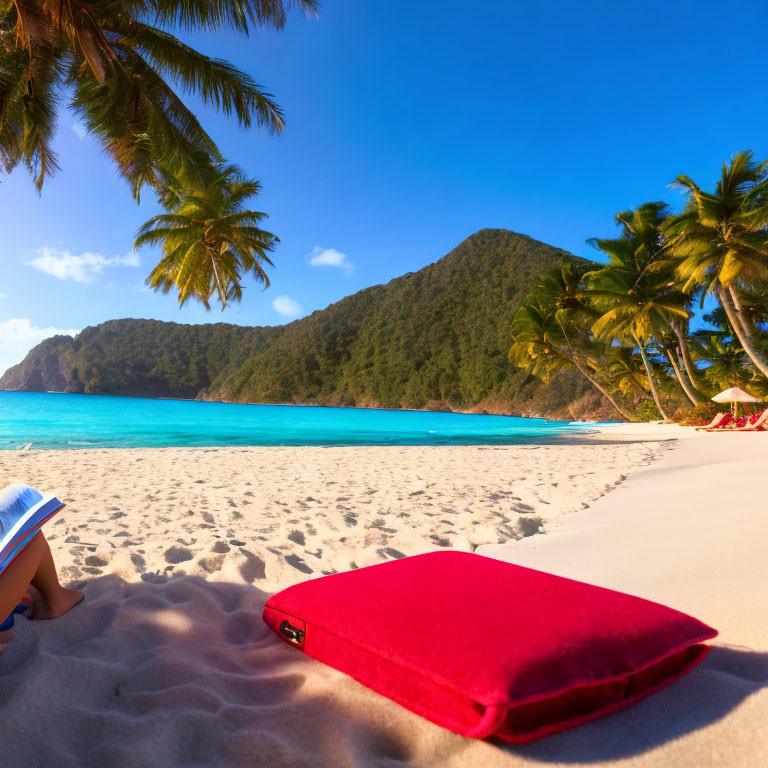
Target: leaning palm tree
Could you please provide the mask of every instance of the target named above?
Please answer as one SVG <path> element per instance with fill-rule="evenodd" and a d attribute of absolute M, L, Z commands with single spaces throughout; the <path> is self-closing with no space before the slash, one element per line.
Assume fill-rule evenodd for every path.
<path fill-rule="evenodd" d="M 631 422 L 632 417 L 620 404 L 599 377 L 601 366 L 598 360 L 604 353 L 603 345 L 592 338 L 585 320 L 592 311 L 582 299 L 581 279 L 586 268 L 567 263 L 546 273 L 528 303 L 520 308 L 513 319 L 511 334 L 514 340 L 508 356 L 512 363 L 548 383 L 554 374 L 569 368 L 576 368 L 611 404 L 622 417 Z"/>
<path fill-rule="evenodd" d="M 233 113 L 244 127 L 256 123 L 278 132 L 283 126 L 283 114 L 271 97 L 251 77 L 222 60 L 208 57 L 180 41 L 169 30 L 175 28 L 215 32 L 227 28 L 246 34 L 253 25 L 281 27 L 291 6 L 311 14 L 317 10 L 318 0 L 105 0 L 101 3 L 77 0 L 0 0 L 0 161 L 8 172 L 22 163 L 33 173 L 38 190 L 58 166 L 52 143 L 59 106 L 66 101 L 78 119 L 106 151 L 138 196 L 145 183 L 162 190 L 170 177 L 188 185 L 203 186 L 211 167 L 222 162 L 218 149 L 176 90 L 195 93 L 227 114 Z"/>
<path fill-rule="evenodd" d="M 654 202 L 617 214 L 616 221 L 623 231 L 621 237 L 612 239 L 593 239 L 588 242 L 607 255 L 611 261 L 605 266 L 588 274 L 589 294 L 601 315 L 591 327 L 597 338 L 606 340 L 633 341 L 640 353 L 645 367 L 655 405 L 664 419 L 669 420 L 660 400 L 648 351 L 649 344 L 663 336 L 675 321 L 688 320 L 688 297 L 681 291 L 672 277 L 672 267 L 663 254 L 663 241 L 661 230 L 667 207 L 663 202 Z"/>
<path fill-rule="evenodd" d="M 242 300 L 242 278 L 250 273 L 267 288 L 269 281 L 263 265 L 272 263 L 267 255 L 279 239 L 259 226 L 267 215 L 244 208 L 245 201 L 259 193 L 260 183 L 247 179 L 234 165 L 224 169 L 199 194 L 178 190 L 178 198 L 170 212 L 153 217 L 138 230 L 134 245 L 137 249 L 147 245 L 162 245 L 162 257 L 145 282 L 154 289 L 167 293 L 172 289 L 177 289 L 180 305 L 194 297 L 210 310 L 210 300 L 215 293 L 223 311 L 229 302 Z"/>
<path fill-rule="evenodd" d="M 676 320 L 671 323 L 671 329 L 677 342 L 677 347 L 683 364 L 683 368 L 687 377 L 689 396 L 695 404 L 701 403 L 704 398 L 701 389 L 701 374 L 696 366 L 691 352 L 689 339 L 690 333 L 690 325 L 689 320 L 681 320 Z"/>
<path fill-rule="evenodd" d="M 656 336 L 656 343 L 666 359 L 675 378 L 686 396 L 693 405 L 699 405 L 703 399 L 691 376 L 685 362 L 686 355 L 690 359 L 690 352 L 687 337 L 679 342 L 675 332 L 676 322 L 671 320 L 668 329 L 660 328 Z M 685 352 L 678 352 L 684 347 Z"/>
<path fill-rule="evenodd" d="M 760 344 L 758 334 L 744 306 L 743 292 L 768 280 L 768 162 L 757 163 L 751 150 L 734 155 L 730 162 L 723 164 L 720 178 L 713 193 L 705 192 L 687 176 L 678 176 L 673 185 L 685 189 L 688 194 L 688 203 L 683 213 L 670 218 L 665 227 L 669 240 L 669 251 L 679 259 L 677 270 L 686 291 L 702 288 L 702 300 L 710 291 L 714 294 L 727 314 L 730 323 L 741 345 L 755 366 L 768 378 L 768 356 Z"/>

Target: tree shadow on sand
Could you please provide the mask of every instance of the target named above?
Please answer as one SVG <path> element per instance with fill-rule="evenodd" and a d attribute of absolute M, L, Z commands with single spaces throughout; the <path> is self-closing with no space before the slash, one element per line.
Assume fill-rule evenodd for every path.
<path fill-rule="evenodd" d="M 521 747 L 503 747 L 508 751 L 523 757 L 543 762 L 582 764 L 627 758 L 650 750 L 714 723 L 724 717 L 748 697 L 768 686 L 768 654 L 734 647 L 716 646 L 699 666 L 683 678 L 628 709 L 573 730 Z"/>
<path fill-rule="evenodd" d="M 111 575 L 94 579 L 85 586 L 86 601 L 66 615 L 52 622 L 18 620 L 14 641 L 0 660 L 0 714 L 4 732 L 3 765 L 100 766 L 208 765 L 213 766 L 316 766 L 403 765 L 426 760 L 434 749 L 453 759 L 471 744 L 451 734 L 436 741 L 433 726 L 278 640 L 260 618 L 267 593 L 248 585 L 208 581 L 187 575 L 164 583 L 128 582 Z"/>

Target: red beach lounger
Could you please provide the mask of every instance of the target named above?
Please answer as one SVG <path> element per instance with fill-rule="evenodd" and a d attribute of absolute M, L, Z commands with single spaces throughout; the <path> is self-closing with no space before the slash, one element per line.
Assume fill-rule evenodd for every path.
<path fill-rule="evenodd" d="M 726 412 L 720 420 L 716 422 L 713 419 L 713 426 L 701 427 L 697 428 L 697 430 L 711 431 L 718 430 L 722 429 L 733 423 L 734 420 L 732 415 Z"/>
<path fill-rule="evenodd" d="M 740 431 L 766 431 L 766 422 L 768 422 L 768 407 L 766 409 L 749 417 L 747 423 L 740 428 Z"/>

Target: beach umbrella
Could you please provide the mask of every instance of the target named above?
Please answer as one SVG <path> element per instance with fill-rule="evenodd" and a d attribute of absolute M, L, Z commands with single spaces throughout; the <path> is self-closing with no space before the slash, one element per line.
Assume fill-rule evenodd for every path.
<path fill-rule="evenodd" d="M 753 396 L 737 387 L 733 387 L 719 393 L 711 398 L 714 402 L 721 403 L 731 403 L 735 413 L 738 403 L 748 403 L 759 402 L 760 398 Z"/>

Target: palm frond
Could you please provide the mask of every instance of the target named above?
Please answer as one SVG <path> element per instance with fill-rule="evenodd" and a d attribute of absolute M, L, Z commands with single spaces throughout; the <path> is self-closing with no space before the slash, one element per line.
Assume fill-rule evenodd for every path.
<path fill-rule="evenodd" d="M 166 31 L 138 22 L 133 22 L 127 35 L 121 40 L 121 44 L 132 48 L 145 57 L 156 71 L 179 82 L 188 92 L 199 94 L 205 104 L 211 104 L 228 115 L 234 113 L 243 127 L 249 127 L 254 123 L 277 132 L 281 131 L 285 124 L 283 112 L 271 96 L 249 76 L 226 61 L 206 56 L 183 43 Z"/>
<path fill-rule="evenodd" d="M 195 298 L 209 310 L 212 297 L 216 296 L 223 310 L 230 302 L 241 300 L 243 293 L 242 278 L 248 274 L 267 288 L 269 279 L 263 265 L 273 265 L 268 254 L 273 251 L 278 241 L 277 237 L 259 226 L 266 214 L 241 207 L 259 186 L 257 182 L 246 178 L 237 166 L 228 166 L 212 178 L 201 191 L 181 195 L 171 212 L 155 216 L 138 229 L 134 243 L 136 249 L 146 246 L 161 245 L 163 256 L 148 278 L 147 285 L 166 294 L 172 289 L 177 290 L 180 304 Z"/>

